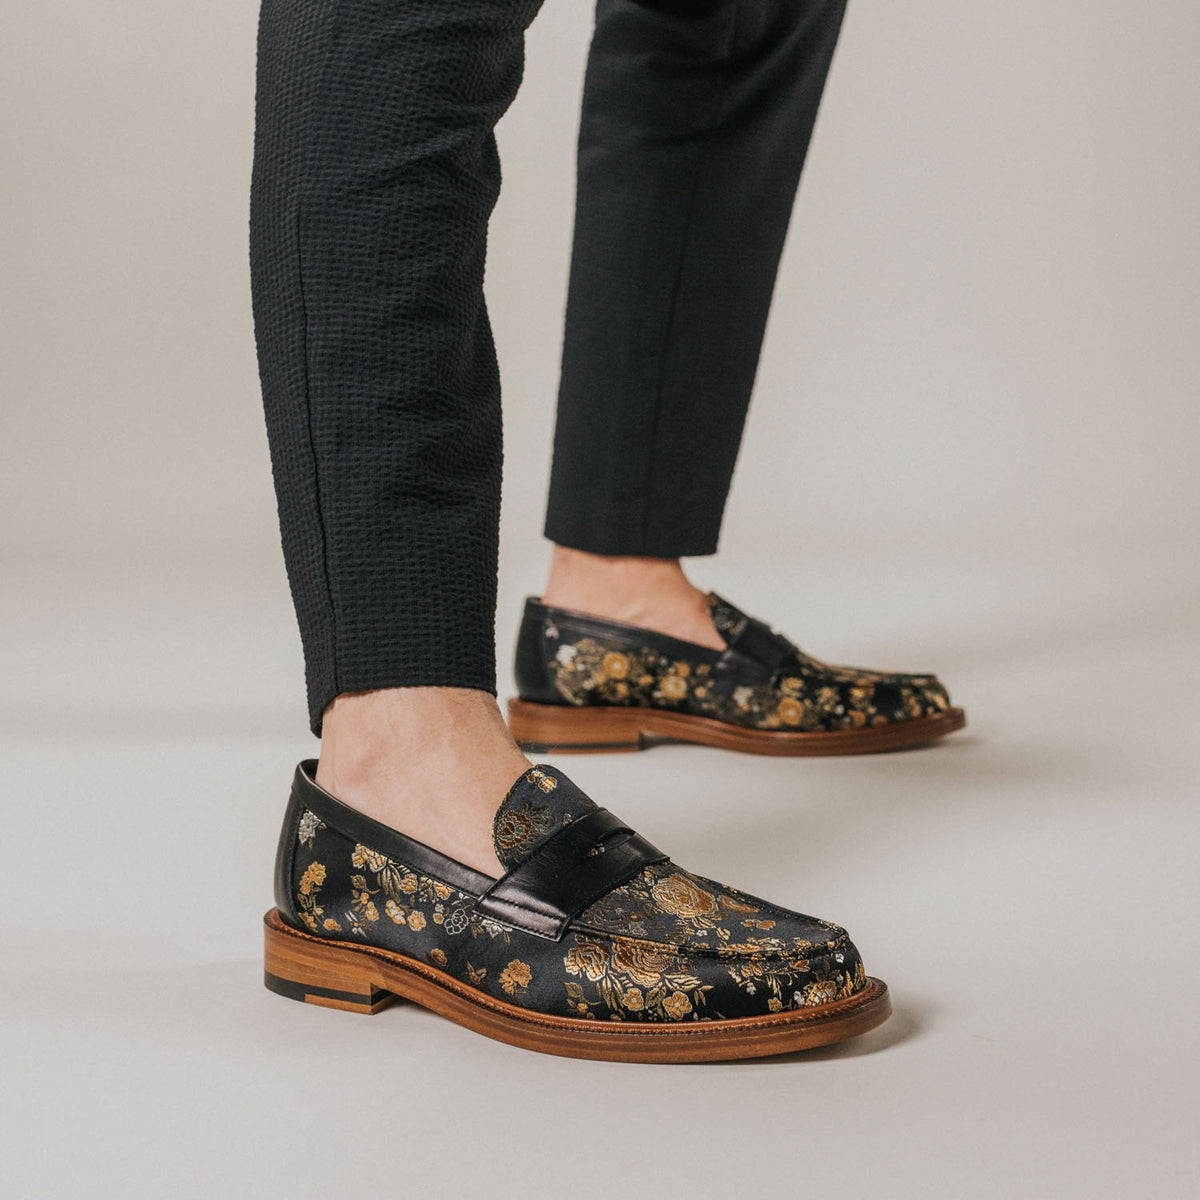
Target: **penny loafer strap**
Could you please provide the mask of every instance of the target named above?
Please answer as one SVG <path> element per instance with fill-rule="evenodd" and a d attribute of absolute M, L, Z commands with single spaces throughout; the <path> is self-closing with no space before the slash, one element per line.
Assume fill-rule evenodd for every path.
<path fill-rule="evenodd" d="M 756 618 L 749 618 L 742 632 L 730 643 L 733 649 L 754 660 L 773 672 L 778 670 L 786 661 L 797 653 L 797 647 L 787 638 Z"/>
<path fill-rule="evenodd" d="M 476 911 L 524 931 L 558 941 L 565 933 L 571 921 L 599 898 L 628 881 L 648 865 L 665 860 L 667 856 L 627 826 L 608 810 L 601 807 L 567 824 L 488 889 L 477 902 Z"/>

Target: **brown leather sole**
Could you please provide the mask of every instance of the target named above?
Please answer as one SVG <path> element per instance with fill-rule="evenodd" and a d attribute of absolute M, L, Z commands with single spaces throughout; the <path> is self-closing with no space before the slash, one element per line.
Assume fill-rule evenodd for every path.
<path fill-rule="evenodd" d="M 514 1046 L 562 1056 L 610 1061 L 679 1063 L 751 1058 L 822 1046 L 867 1032 L 882 1023 L 892 1012 L 887 987 L 882 981 L 869 977 L 864 988 L 851 997 L 818 1006 L 759 1017 L 689 1022 L 669 1025 L 574 1019 L 536 1013 L 482 994 L 418 960 L 379 948 L 323 939 L 293 930 L 273 908 L 264 917 L 266 987 L 282 995 L 308 1003 L 360 1013 L 376 1013 L 398 998 L 409 999 L 473 1031 Z"/>
<path fill-rule="evenodd" d="M 784 756 L 848 755 L 895 750 L 914 746 L 959 730 L 965 725 L 965 711 L 956 707 L 934 716 L 911 719 L 880 726 L 831 731 L 756 730 L 713 719 L 643 707 L 544 705 L 513 699 L 508 700 L 508 722 L 514 738 L 524 750 L 539 753 L 622 751 L 642 750 L 661 740 L 688 742 L 756 754 Z"/>

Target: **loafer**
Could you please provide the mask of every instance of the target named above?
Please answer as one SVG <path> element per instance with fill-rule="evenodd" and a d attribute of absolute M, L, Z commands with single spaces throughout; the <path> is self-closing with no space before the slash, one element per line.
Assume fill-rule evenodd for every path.
<path fill-rule="evenodd" d="M 496 814 L 493 840 L 505 874 L 489 877 L 344 805 L 315 783 L 315 760 L 298 765 L 281 833 L 275 867 L 276 906 L 265 915 L 265 985 L 275 993 L 308 1003 L 360 1013 L 375 1013 L 399 998 L 414 1001 L 477 1033 L 524 1048 L 570 1057 L 635 1062 L 683 1062 L 755 1057 L 820 1046 L 863 1033 L 885 1020 L 891 1010 L 886 985 L 865 975 L 860 956 L 845 930 L 689 873 L 586 795 L 559 769 L 543 763 L 518 776 Z"/>
<path fill-rule="evenodd" d="M 518 695 L 507 704 L 510 729 L 522 748 L 536 753 L 638 750 L 661 740 L 683 741 L 767 755 L 838 755 L 892 750 L 917 745 L 964 727 L 965 713 L 951 704 L 946 689 L 934 675 L 887 672 L 829 664 L 802 652 L 793 642 L 713 592 L 707 594 L 710 617 L 727 646 L 719 651 L 632 625 L 541 604 L 536 597 L 527 598 L 516 646 L 515 673 Z"/>

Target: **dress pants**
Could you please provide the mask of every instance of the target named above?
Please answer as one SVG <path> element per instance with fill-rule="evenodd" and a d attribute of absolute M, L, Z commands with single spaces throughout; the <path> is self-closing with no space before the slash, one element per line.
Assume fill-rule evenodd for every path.
<path fill-rule="evenodd" d="M 482 289 L 488 221 L 501 183 L 494 128 L 517 92 L 524 71 L 524 35 L 542 0 L 261 0 L 249 253 L 256 342 L 284 554 L 304 647 L 311 726 L 319 734 L 323 710 L 339 693 L 392 686 L 445 685 L 496 691 L 494 621 L 502 449 L 499 373 Z M 580 121 L 575 227 L 545 535 L 559 544 L 608 555 L 690 556 L 715 550 L 794 196 L 843 14 L 844 0 L 598 0 Z"/>

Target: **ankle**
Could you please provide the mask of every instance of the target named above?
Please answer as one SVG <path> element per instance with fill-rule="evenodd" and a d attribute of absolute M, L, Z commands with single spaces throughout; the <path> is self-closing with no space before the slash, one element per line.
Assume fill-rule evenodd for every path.
<path fill-rule="evenodd" d="M 324 715 L 317 783 L 350 806 L 487 874 L 501 873 L 490 839 L 495 812 L 511 784 L 530 764 L 512 739 L 493 695 L 473 689 L 422 687 L 340 694 Z"/>
<path fill-rule="evenodd" d="M 706 593 L 689 581 L 678 559 L 625 556 L 602 556 L 556 545 L 541 602 L 552 606 L 579 611 L 654 630 L 719 650 L 725 645 L 709 618 Z"/>

